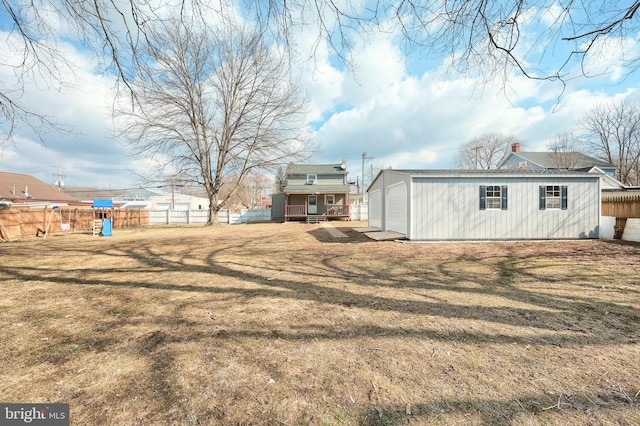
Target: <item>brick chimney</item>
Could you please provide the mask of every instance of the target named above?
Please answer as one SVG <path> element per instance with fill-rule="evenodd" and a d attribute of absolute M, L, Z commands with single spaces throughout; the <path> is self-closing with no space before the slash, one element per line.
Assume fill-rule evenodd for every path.
<path fill-rule="evenodd" d="M 516 143 L 512 144 L 512 152 L 517 153 L 521 152 L 520 151 L 520 145 L 519 143 Z"/>

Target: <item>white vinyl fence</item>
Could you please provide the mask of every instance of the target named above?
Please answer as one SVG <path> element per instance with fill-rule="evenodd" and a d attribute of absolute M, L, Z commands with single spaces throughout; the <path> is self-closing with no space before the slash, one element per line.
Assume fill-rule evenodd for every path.
<path fill-rule="evenodd" d="M 350 219 L 356 221 L 368 221 L 368 205 L 364 204 L 350 204 Z"/>
<path fill-rule="evenodd" d="M 151 225 L 168 224 L 205 224 L 208 220 L 208 210 L 170 210 L 150 210 L 149 219 Z M 271 209 L 263 209 L 261 210 L 242 210 L 238 213 L 233 213 L 228 210 L 221 210 L 218 214 L 218 222 L 222 224 L 237 224 L 253 222 L 267 221 L 271 220 Z"/>
<path fill-rule="evenodd" d="M 208 220 L 208 210 L 178 210 L 165 209 L 161 210 L 150 210 L 149 215 L 149 223 L 152 225 L 169 224 L 205 224 Z M 271 220 L 271 209 L 264 209 L 242 210 L 238 213 L 233 213 L 226 209 L 220 211 L 218 215 L 218 222 L 221 224 L 238 224 L 254 222 L 262 222 Z M 356 221 L 368 221 L 368 205 L 354 204 L 350 206 L 350 219 Z"/>

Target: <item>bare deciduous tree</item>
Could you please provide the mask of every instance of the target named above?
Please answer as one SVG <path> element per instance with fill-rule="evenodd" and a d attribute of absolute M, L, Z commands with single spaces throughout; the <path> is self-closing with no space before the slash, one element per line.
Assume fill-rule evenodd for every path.
<path fill-rule="evenodd" d="M 210 224 L 217 224 L 217 214 L 249 174 L 259 170 L 273 169 L 294 159 L 310 154 L 308 141 L 304 137 L 304 100 L 298 87 L 289 80 L 286 60 L 265 46 L 259 34 L 238 26 L 221 26 L 215 32 L 195 26 L 188 26 L 176 21 L 149 32 L 148 61 L 139 63 L 137 69 L 138 77 L 131 85 L 137 103 L 133 109 L 126 105 L 119 110 L 119 118 L 125 122 L 121 134 L 129 139 L 138 154 L 151 155 L 161 163 L 160 171 L 185 178 L 189 177 L 205 188 L 210 203 Z M 238 177 L 225 190 L 221 192 L 226 176 Z"/>
<path fill-rule="evenodd" d="M 565 131 L 567 132 L 562 132 L 555 136 L 553 140 L 549 143 L 547 147 L 551 155 L 554 167 L 560 169 L 570 169 L 578 166 L 578 161 L 584 144 L 578 133 L 571 131 Z"/>
<path fill-rule="evenodd" d="M 618 180 L 627 185 L 640 185 L 640 178 L 638 172 L 640 157 L 640 105 L 624 99 L 598 105 L 586 115 L 584 122 L 588 146 L 593 155 L 616 166 L 618 170 L 617 176 Z"/>
<path fill-rule="evenodd" d="M 448 57 L 453 69 L 491 79 L 501 76 L 506 79 L 513 70 L 533 79 L 564 80 L 574 67 L 586 74 L 604 72 L 599 68 L 593 71 L 587 58 L 616 50 L 621 52 L 612 66 L 632 72 L 637 69 L 640 56 L 635 54 L 633 41 L 640 28 L 637 17 L 640 1 L 616 2 L 565 0 L 561 4 L 554 0 L 487 1 L 483 0 L 390 0 L 366 5 L 359 1 L 293 0 L 285 2 L 248 0 L 235 11 L 230 10 L 230 3 L 223 1 L 180 0 L 174 4 L 132 0 L 115 1 L 107 0 L 81 1 L 27 0 L 16 2 L 4 0 L 0 4 L 0 19 L 11 36 L 10 41 L 19 60 L 0 59 L 0 67 L 12 67 L 16 85 L 0 83 L 0 130 L 9 138 L 19 122 L 48 124 L 47 117 L 37 115 L 21 102 L 21 89 L 32 73 L 44 75 L 54 84 L 64 84 L 65 69 L 72 68 L 56 44 L 64 37 L 77 37 L 103 61 L 103 70 L 115 74 L 126 89 L 134 77 L 135 64 L 139 59 L 140 49 L 154 24 L 178 13 L 189 26 L 194 19 L 199 26 L 205 22 L 201 17 L 213 13 L 225 20 L 237 13 L 260 26 L 263 32 L 286 45 L 291 56 L 300 27 L 317 33 L 315 50 L 324 39 L 342 59 L 348 62 L 354 45 L 373 31 L 400 31 L 407 49 L 417 49 L 440 58 Z"/>
<path fill-rule="evenodd" d="M 497 133 L 487 133 L 468 142 L 460 146 L 456 160 L 457 168 L 468 169 L 494 169 L 510 150 L 513 144 L 524 144 L 514 136 Z"/>
<path fill-rule="evenodd" d="M 237 185 L 238 179 L 237 175 L 226 176 L 221 193 L 224 195 L 228 190 L 234 191 L 226 204 L 227 208 L 232 209 L 241 209 L 262 208 L 262 200 L 271 192 L 272 184 L 271 180 L 264 174 L 258 172 L 254 172 L 247 175 L 241 184 Z"/>

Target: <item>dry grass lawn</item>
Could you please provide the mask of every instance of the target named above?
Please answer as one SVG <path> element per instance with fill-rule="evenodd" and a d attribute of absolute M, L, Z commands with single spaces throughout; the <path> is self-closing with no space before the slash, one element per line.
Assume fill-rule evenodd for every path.
<path fill-rule="evenodd" d="M 422 244 L 372 241 L 350 229 L 362 223 L 333 223 L 349 238 L 335 238 L 321 226 L 292 223 L 199 227 L 166 227 L 114 231 L 114 236 L 105 238 L 84 235 L 56 236 L 0 244 L 0 402 L 69 402 L 72 425 L 175 425 L 180 424 L 359 425 L 440 424 L 581 425 L 640 424 L 640 245 L 603 241 L 452 243 Z"/>

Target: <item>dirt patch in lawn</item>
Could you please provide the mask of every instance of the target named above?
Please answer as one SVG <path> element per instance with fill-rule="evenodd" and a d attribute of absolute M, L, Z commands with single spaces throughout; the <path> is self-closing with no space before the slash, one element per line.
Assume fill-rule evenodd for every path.
<path fill-rule="evenodd" d="M 112 237 L 72 235 L 0 244 L 0 324 L 0 393 L 2 402 L 69 402 L 72 424 L 354 424 L 390 425 L 403 424 L 640 424 L 640 245 L 606 241 L 557 241 L 423 244 L 373 241 L 352 229 L 366 224 L 342 222 L 331 224 L 347 237 L 337 238 L 323 226 L 292 223 L 194 227 L 158 227 L 114 232 Z"/>

